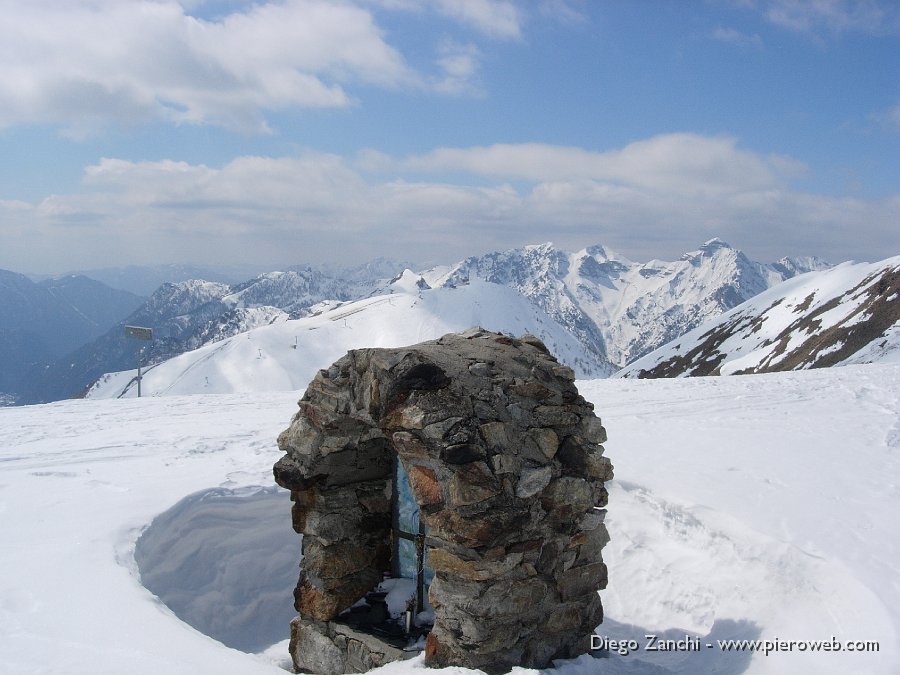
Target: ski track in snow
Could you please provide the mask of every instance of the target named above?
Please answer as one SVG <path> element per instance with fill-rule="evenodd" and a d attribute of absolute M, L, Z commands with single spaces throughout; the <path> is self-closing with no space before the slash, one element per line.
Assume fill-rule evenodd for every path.
<path fill-rule="evenodd" d="M 605 653 L 557 663 L 560 675 L 678 673 L 900 673 L 900 534 L 897 448 L 900 444 L 900 365 L 871 365 L 771 375 L 670 380 L 596 380 L 577 383 L 610 432 L 606 450 L 615 467 L 607 519 L 611 540 L 603 554 L 610 570 L 609 588 L 602 592 L 607 617 L 597 634 L 615 639 L 698 636 L 702 643 L 719 639 L 879 640 L 879 653 L 775 653 L 768 655 L 722 651 Z M 62 402 L 0 411 L 0 673 L 284 673 L 288 626 L 271 620 L 272 611 L 247 598 L 278 597 L 276 561 L 282 571 L 288 602 L 297 568 L 285 546 L 299 547 L 299 538 L 290 532 L 290 508 L 243 508 L 260 485 L 271 493 L 271 467 L 280 455 L 274 440 L 295 412 L 299 391 Z M 227 647 L 180 620 L 179 616 L 233 644 L 243 629 L 266 618 L 272 635 L 253 635 L 252 648 L 277 643 L 256 656 Z M 170 606 L 141 585 L 135 543 L 145 531 L 143 562 L 147 581 Z M 425 668 L 421 658 L 382 667 L 382 673 L 398 674 Z M 453 675 L 478 671 L 447 667 Z"/>
<path fill-rule="evenodd" d="M 162 393 L 167 394 L 171 392 L 182 380 L 195 369 L 216 357 L 221 352 L 226 351 L 234 346 L 231 341 L 224 341 L 212 348 L 203 356 L 189 364 L 173 381 Z"/>

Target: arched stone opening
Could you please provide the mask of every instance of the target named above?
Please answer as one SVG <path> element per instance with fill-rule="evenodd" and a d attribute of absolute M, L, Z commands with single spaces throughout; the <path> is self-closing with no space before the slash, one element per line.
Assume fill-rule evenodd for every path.
<path fill-rule="evenodd" d="M 299 403 L 300 409 L 278 441 L 285 455 L 275 466 L 275 481 L 292 492 L 294 529 L 304 535 L 300 580 L 294 594 L 299 617 L 292 623 L 291 651 L 296 668 L 325 674 L 365 670 L 400 656 L 373 639 L 337 628 L 338 616 L 376 586 L 391 568 L 393 456 L 404 466 L 428 533 L 425 541 L 434 575 L 428 594 L 436 616 L 425 647 L 427 665 L 461 665 L 500 673 L 514 666 L 545 667 L 553 658 L 572 657 L 589 649 L 589 634 L 603 618 L 597 590 L 606 586 L 606 570 L 600 551 L 608 539 L 603 520 L 607 494 L 603 483 L 612 477 L 612 467 L 603 454 L 604 430 L 591 405 L 578 394 L 571 369 L 558 363 L 536 337 L 518 339 L 476 329 L 406 348 L 353 350 L 316 376 Z"/>

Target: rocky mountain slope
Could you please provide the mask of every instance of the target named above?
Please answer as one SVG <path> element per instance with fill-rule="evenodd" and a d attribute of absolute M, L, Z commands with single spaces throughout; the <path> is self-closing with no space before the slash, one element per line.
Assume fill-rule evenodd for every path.
<path fill-rule="evenodd" d="M 292 320 L 284 319 L 179 355 L 147 369 L 142 382 L 142 395 L 167 395 L 291 390 L 305 388 L 317 371 L 354 348 L 404 346 L 478 325 L 488 329 L 517 335 L 530 332 L 538 336 L 561 361 L 574 369 L 579 377 L 607 377 L 612 371 L 610 364 L 587 351 L 579 341 L 532 303 L 512 289 L 478 280 L 456 288 L 426 288 L 417 274 L 407 271 L 387 287 L 388 293 L 342 305 L 314 315 Z M 126 372 L 107 373 L 88 391 L 87 398 L 116 398 L 136 396 L 135 369 L 131 365 Z"/>
<path fill-rule="evenodd" d="M 451 268 L 431 271 L 424 276 L 432 286 L 455 286 L 476 278 L 512 287 L 530 299 L 580 340 L 590 351 L 621 366 L 645 354 L 778 283 L 799 273 L 828 267 L 828 263 L 816 258 L 784 258 L 776 263 L 766 264 L 752 261 L 743 253 L 717 238 L 673 262 L 655 260 L 637 264 L 599 244 L 571 254 L 545 244 L 469 258 Z"/>
<path fill-rule="evenodd" d="M 413 284 L 416 290 L 463 287 L 477 280 L 504 286 L 522 295 L 581 344 L 582 358 L 596 375 L 606 374 L 798 272 L 828 266 L 816 258 L 787 259 L 768 265 L 750 261 L 743 253 L 715 238 L 674 262 L 635 263 L 599 245 L 570 254 L 548 243 L 469 258 L 455 265 L 406 276 L 402 284 Z M 142 308 L 126 319 L 127 323 L 154 327 L 155 340 L 144 356 L 150 364 L 270 323 L 314 315 L 356 300 L 396 292 L 400 277 L 396 262 L 377 260 L 350 270 L 330 270 L 299 267 L 263 274 L 236 286 L 195 280 L 163 285 Z M 119 325 L 99 340 L 35 375 L 23 399 L 34 403 L 73 395 L 101 374 L 133 367 L 136 345 L 126 340 Z"/>
<path fill-rule="evenodd" d="M 71 275 L 35 283 L 21 274 L 0 270 L 0 398 L 9 403 L 15 401 L 20 382 L 30 370 L 44 367 L 55 359 L 98 337 L 111 325 L 139 307 L 145 299 L 127 292 L 116 290 L 84 276 Z"/>
<path fill-rule="evenodd" d="M 694 375 L 742 374 L 814 368 L 880 361 L 900 361 L 900 255 L 877 263 L 845 263 L 831 269 L 802 275 L 772 288 L 629 365 L 620 374 L 625 377 L 673 377 Z"/>
<path fill-rule="evenodd" d="M 19 388 L 18 396 L 21 403 L 37 403 L 72 397 L 105 372 L 132 367 L 136 364 L 137 348 L 145 350 L 142 359 L 144 363 L 164 360 L 184 351 L 184 341 L 194 333 L 196 329 L 229 309 L 220 299 L 231 289 L 225 284 L 194 280 L 161 286 L 144 304 L 93 341 L 39 369 L 33 370 Z M 154 341 L 146 343 L 128 339 L 122 327 L 126 324 L 153 328 Z"/>
<path fill-rule="evenodd" d="M 143 349 L 142 362 L 148 365 L 156 364 L 185 352 L 271 323 L 313 314 L 382 290 L 389 281 L 368 275 L 382 273 L 387 261 L 376 261 L 371 265 L 345 271 L 345 278 L 307 267 L 263 274 L 243 283 L 232 285 L 201 280 L 193 280 L 162 284 L 143 305 L 94 341 L 44 367 L 32 370 L 18 388 L 16 396 L 19 403 L 40 403 L 76 395 L 103 374 L 135 367 L 138 347 Z M 153 341 L 145 344 L 126 338 L 123 329 L 124 324 L 153 327 Z"/>

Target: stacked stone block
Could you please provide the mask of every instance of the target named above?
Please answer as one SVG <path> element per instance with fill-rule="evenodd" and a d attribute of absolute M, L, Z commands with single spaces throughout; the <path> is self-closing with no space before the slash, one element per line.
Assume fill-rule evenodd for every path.
<path fill-rule="evenodd" d="M 297 668 L 318 672 L 349 672 L 390 660 L 389 650 L 369 652 L 351 661 L 345 656 L 354 646 L 338 645 L 330 621 L 374 587 L 389 566 L 391 469 L 394 452 L 403 464 L 428 533 L 426 544 L 435 574 L 428 597 L 435 610 L 435 624 L 426 641 L 426 664 L 434 666 L 459 665 L 502 673 L 517 665 L 542 668 L 556 658 L 575 656 L 588 650 L 590 633 L 603 620 L 598 590 L 606 586 L 606 570 L 600 551 L 608 539 L 603 519 L 607 496 L 603 483 L 612 477 L 612 467 L 603 454 L 604 430 L 591 405 L 578 394 L 571 369 L 558 363 L 536 337 L 517 339 L 476 329 L 406 348 L 355 350 L 318 374 L 308 388 L 290 427 L 278 439 L 285 456 L 274 467 L 277 482 L 292 491 L 294 528 L 304 535 L 302 570 L 294 598 L 301 617 L 294 622 L 291 651 Z"/>

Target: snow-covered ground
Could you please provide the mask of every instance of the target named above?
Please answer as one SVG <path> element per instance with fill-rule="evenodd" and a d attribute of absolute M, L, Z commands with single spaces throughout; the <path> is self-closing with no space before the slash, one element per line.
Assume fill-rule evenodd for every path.
<path fill-rule="evenodd" d="M 418 278 L 408 271 L 391 286 L 394 292 L 342 305 L 310 317 L 273 323 L 185 353 L 146 369 L 142 379 L 142 396 L 206 393 L 234 393 L 260 391 L 289 391 L 305 387 L 319 369 L 332 363 L 351 349 L 369 347 L 397 347 L 437 338 L 449 332 L 460 331 L 476 325 L 492 330 L 517 335 L 532 332 L 542 339 L 558 358 L 583 376 L 605 376 L 612 372 L 611 366 L 588 352 L 575 338 L 519 293 L 503 286 L 476 280 L 459 288 L 418 289 L 414 283 Z M 104 375 L 87 394 L 88 398 L 136 397 L 135 369 Z"/>
<path fill-rule="evenodd" d="M 727 378 L 580 381 L 580 390 L 595 405 L 609 432 L 607 452 L 615 465 L 608 519 L 612 540 L 604 553 L 610 569 L 609 588 L 601 594 L 608 614 L 599 636 L 639 642 L 638 651 L 557 663 L 559 675 L 595 673 L 900 673 L 900 366 L 883 364 Z M 138 554 L 148 586 L 197 610 L 190 621 L 230 642 L 237 627 L 286 611 L 254 600 L 279 595 L 273 567 L 288 569 L 283 595 L 288 605 L 300 541 L 289 529 L 289 511 L 283 495 L 271 495 L 271 466 L 280 455 L 273 441 L 294 413 L 299 392 L 150 397 L 141 399 L 69 401 L 0 411 L 0 673 L 278 673 L 287 664 L 284 641 L 260 656 L 231 649 L 185 623 L 140 583 L 134 546 L 144 530 Z M 717 639 L 832 640 L 879 642 L 879 652 L 778 652 L 722 651 Z M 700 652 L 644 652 L 646 633 L 672 638 L 700 637 Z M 383 673 L 406 673 L 423 667 L 420 659 L 384 667 Z M 256 644 L 286 639 L 288 625 L 274 634 Z"/>

